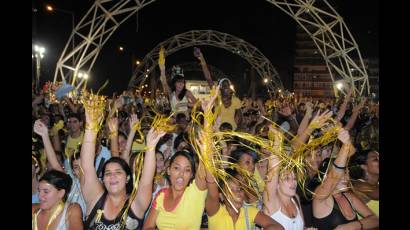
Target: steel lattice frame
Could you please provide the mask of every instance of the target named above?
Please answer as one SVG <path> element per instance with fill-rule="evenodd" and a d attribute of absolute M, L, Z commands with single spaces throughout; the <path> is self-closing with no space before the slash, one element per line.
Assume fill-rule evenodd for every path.
<path fill-rule="evenodd" d="M 313 0 L 266 0 L 292 17 L 309 35 L 313 40 L 322 56 L 325 60 L 333 82 L 339 77 L 354 86 L 354 95 L 369 95 L 370 91 L 367 71 L 363 62 L 358 46 L 342 18 L 326 0 L 317 1 Z M 54 82 L 58 79 L 64 80 L 69 76 L 74 74 L 73 83 L 77 84 L 77 88 L 81 85 L 82 81 L 75 83 L 76 75 L 81 68 L 87 72 L 89 72 L 93 66 L 98 55 L 103 46 L 118 27 L 131 16 L 145 6 L 156 0 L 96 0 L 91 8 L 74 29 L 57 64 L 55 73 Z M 73 50 L 70 45 L 74 36 L 76 41 L 82 40 Z M 326 10 L 319 6 L 319 2 L 323 3 L 327 6 Z M 74 63 L 69 64 L 73 56 L 74 58 Z M 265 63 L 259 63 L 260 66 Z"/>
<path fill-rule="evenodd" d="M 137 67 L 129 83 L 128 87 L 135 87 L 136 85 L 140 85 L 144 83 L 148 75 L 147 73 L 152 71 L 158 64 L 158 58 L 160 47 L 165 47 L 165 55 L 168 56 L 182 49 L 195 46 L 206 45 L 225 49 L 239 56 L 248 61 L 248 62 L 262 78 L 269 78 L 273 81 L 269 81 L 267 85 L 269 89 L 273 91 L 275 88 L 284 89 L 281 81 L 279 75 L 270 62 L 257 48 L 243 40 L 229 34 L 211 30 L 194 30 L 176 35 L 160 43 L 145 56 L 142 62 L 142 64 Z"/>
<path fill-rule="evenodd" d="M 202 74 L 202 69 L 201 65 L 197 62 L 190 62 L 186 63 L 178 64 L 178 66 L 179 66 L 183 69 L 184 73 L 189 72 L 201 72 Z M 215 79 L 219 79 L 233 77 L 226 74 L 221 70 L 214 66 L 208 64 L 208 68 L 211 74 L 214 78 Z M 167 67 L 166 73 L 169 75 L 171 75 L 172 68 L 170 66 L 168 69 Z"/>

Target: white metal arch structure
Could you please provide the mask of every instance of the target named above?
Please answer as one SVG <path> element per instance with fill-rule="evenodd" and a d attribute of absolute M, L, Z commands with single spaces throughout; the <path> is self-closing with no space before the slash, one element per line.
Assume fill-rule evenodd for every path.
<path fill-rule="evenodd" d="M 189 47 L 204 45 L 212 46 L 224 49 L 238 55 L 244 59 L 255 69 L 257 73 L 262 79 L 267 78 L 273 80 L 268 82 L 267 86 L 272 92 L 275 88 L 284 89 L 278 73 L 274 68 L 269 60 L 255 47 L 242 39 L 236 37 L 229 34 L 211 30 L 194 30 L 186 32 L 174 36 L 160 43 L 145 56 L 140 65 L 136 68 L 132 77 L 131 78 L 128 86 L 133 87 L 144 83 L 147 77 L 158 64 L 158 57 L 160 48 L 164 46 L 165 52 L 165 56 L 168 56 L 182 49 Z"/>
<path fill-rule="evenodd" d="M 156 0 L 96 0 L 86 14 L 76 26 L 72 32 L 69 39 L 57 64 L 54 79 L 54 84 L 57 80 L 66 81 L 69 76 L 73 76 L 70 83 L 76 86 L 77 90 L 83 83 L 85 84 L 84 78 L 77 82 L 77 76 L 80 71 L 83 71 L 89 73 L 93 66 L 101 50 L 104 45 L 119 26 L 130 17 L 145 6 L 155 1 Z M 73 38 L 80 43 L 76 44 L 74 50 L 71 46 Z M 71 62 L 74 58 L 74 63 Z"/>
<path fill-rule="evenodd" d="M 289 15 L 304 29 L 313 40 L 319 51 L 324 58 L 333 82 L 339 77 L 354 87 L 353 95 L 370 95 L 370 90 L 367 72 L 357 44 L 350 32 L 342 17 L 336 11 L 326 0 L 265 0 L 276 6 Z"/>
<path fill-rule="evenodd" d="M 202 69 L 201 65 L 197 62 L 190 62 L 186 63 L 178 64 L 178 66 L 179 66 L 183 69 L 184 73 L 189 72 L 201 72 L 202 74 Z M 214 66 L 208 64 L 208 68 L 211 74 L 215 79 L 219 79 L 233 77 L 226 74 L 221 70 Z M 167 67 L 166 73 L 169 75 L 171 75 L 172 69 L 170 66 L 168 69 Z"/>
<path fill-rule="evenodd" d="M 309 35 L 315 43 L 319 51 L 325 60 L 333 82 L 339 76 L 354 86 L 354 95 L 368 95 L 370 91 L 367 72 L 360 53 L 358 46 L 342 18 L 331 6 L 326 0 L 317 1 L 313 0 L 266 0 L 292 17 Z M 68 76 L 73 75 L 73 83 L 77 84 L 75 81 L 77 73 L 81 69 L 88 73 L 93 66 L 98 55 L 103 46 L 117 28 L 127 19 L 145 6 L 156 0 L 96 0 L 91 8 L 81 20 L 73 31 L 57 64 L 54 80 L 65 80 Z M 70 45 L 75 35 L 75 41 L 80 41 L 73 50 Z M 71 65 L 70 60 L 73 56 L 75 60 Z M 77 86 L 81 85 L 81 80 Z"/>

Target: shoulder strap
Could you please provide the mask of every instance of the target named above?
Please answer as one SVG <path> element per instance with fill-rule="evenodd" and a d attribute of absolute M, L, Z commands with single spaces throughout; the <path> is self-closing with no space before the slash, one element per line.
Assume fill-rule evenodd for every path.
<path fill-rule="evenodd" d="M 104 206 L 105 201 L 107 193 L 106 190 L 101 197 L 97 202 L 89 215 L 86 219 L 85 225 L 88 229 L 92 223 L 91 223 L 93 220 L 97 212 L 100 208 Z"/>
<path fill-rule="evenodd" d="M 293 196 L 293 199 L 297 201 L 295 202 L 297 206 L 299 209 L 300 211 L 301 207 L 300 201 L 297 196 Z"/>
<path fill-rule="evenodd" d="M 98 166 L 97 172 L 96 172 L 98 177 L 100 178 L 103 176 L 101 175 L 103 166 L 106 160 L 104 157 L 102 157 Z"/>
<path fill-rule="evenodd" d="M 358 214 L 357 210 L 356 210 L 352 204 L 351 200 L 346 196 L 344 192 L 342 192 L 342 194 L 347 200 L 349 204 L 355 213 Z"/>
<path fill-rule="evenodd" d="M 248 211 L 248 207 L 245 203 L 243 206 L 244 210 L 246 225 L 246 229 L 248 230 L 252 230 L 249 219 Z"/>

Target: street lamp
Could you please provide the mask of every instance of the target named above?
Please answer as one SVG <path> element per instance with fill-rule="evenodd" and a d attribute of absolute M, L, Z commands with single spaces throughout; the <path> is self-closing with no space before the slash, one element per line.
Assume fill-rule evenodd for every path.
<path fill-rule="evenodd" d="M 343 88 L 343 83 L 342 82 L 338 82 L 337 84 L 336 82 L 336 87 L 339 91 L 340 90 Z"/>
<path fill-rule="evenodd" d="M 266 84 L 267 82 L 268 84 L 268 78 L 264 78 L 263 82 Z"/>
<path fill-rule="evenodd" d="M 43 57 L 44 59 L 45 48 L 41 46 L 35 45 L 34 46 L 34 52 L 35 52 L 34 56 L 36 59 L 36 88 L 38 91 L 40 84 L 40 62 Z M 33 58 L 33 55 L 32 56 Z"/>
<path fill-rule="evenodd" d="M 88 82 L 89 76 L 87 73 L 80 71 L 78 74 L 78 78 L 81 79 L 82 79 L 80 83 L 79 84 L 80 86 L 81 82 L 84 82 L 83 89 L 84 91 L 86 88 L 86 86 Z"/>
<path fill-rule="evenodd" d="M 339 81 L 335 81 L 334 84 L 334 90 L 336 98 L 340 97 L 339 96 L 339 91 L 343 93 L 343 89 L 345 88 L 345 84 L 346 84 L 344 80 L 337 80 Z"/>

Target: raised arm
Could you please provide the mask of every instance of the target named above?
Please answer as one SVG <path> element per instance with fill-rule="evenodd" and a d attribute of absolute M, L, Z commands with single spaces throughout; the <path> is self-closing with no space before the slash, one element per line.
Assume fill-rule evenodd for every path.
<path fill-rule="evenodd" d="M 338 138 L 343 144 L 336 158 L 333 163 L 329 168 L 328 172 L 323 181 L 321 185 L 316 188 L 313 196 L 314 202 L 321 201 L 325 201 L 334 191 L 340 179 L 346 171 L 340 168 L 346 167 L 347 161 L 350 156 L 355 152 L 355 149 L 351 143 L 349 132 L 347 130 L 341 129 L 338 134 Z"/>
<path fill-rule="evenodd" d="M 78 113 L 78 110 L 79 106 L 74 105 L 72 101 L 66 96 L 64 96 L 63 99 L 67 104 L 72 112 L 74 113 Z"/>
<path fill-rule="evenodd" d="M 104 191 L 102 184 L 99 182 L 94 164 L 95 154 L 96 140 L 99 129 L 99 125 L 103 119 L 103 110 L 94 107 L 95 102 L 90 101 L 86 101 L 87 105 L 85 107 L 86 123 L 83 142 L 82 141 L 81 155 L 80 159 L 81 167 L 84 176 L 81 179 L 81 187 L 82 193 L 87 205 L 87 213 L 89 213 L 97 200 Z"/>
<path fill-rule="evenodd" d="M 348 93 L 345 98 L 338 112 L 337 116 L 337 120 L 340 121 L 344 116 L 346 111 L 347 105 L 350 100 L 352 93 L 354 89 L 354 87 L 351 87 L 348 92 Z"/>
<path fill-rule="evenodd" d="M 124 159 L 128 164 L 132 163 L 130 161 L 130 155 L 132 148 L 133 141 L 136 133 L 136 126 L 139 122 L 139 120 L 136 114 L 132 114 L 129 120 L 130 127 L 130 131 L 128 137 L 127 136 L 127 141 L 125 149 L 121 154 L 121 158 Z"/>
<path fill-rule="evenodd" d="M 54 124 L 51 130 L 50 129 L 50 134 L 52 142 L 52 145 L 55 151 L 62 151 L 61 143 L 59 135 L 59 131 L 64 127 L 64 121 L 62 120 L 61 119 L 58 123 Z"/>
<path fill-rule="evenodd" d="M 208 216 L 212 216 L 216 214 L 219 209 L 220 205 L 219 198 L 219 190 L 214 177 L 206 169 L 206 180 L 208 192 L 207 195 L 205 206 Z"/>
<path fill-rule="evenodd" d="M 207 81 L 210 88 L 212 88 L 214 84 L 212 80 L 212 78 L 206 62 L 204 57 L 200 49 L 195 47 L 194 50 L 194 55 L 200 62 L 204 76 L 206 80 Z"/>
<path fill-rule="evenodd" d="M 344 129 L 348 130 L 352 130 L 351 129 L 354 125 L 360 112 L 363 107 L 365 102 L 366 102 L 366 100 L 365 98 L 361 100 L 361 101 L 358 105 L 353 108 L 352 114 L 344 128 Z"/>
<path fill-rule="evenodd" d="M 207 182 L 206 178 L 208 173 L 202 161 L 200 161 L 198 167 L 198 169 L 195 176 L 195 182 L 198 188 L 203 191 L 207 189 Z M 205 101 L 201 101 L 201 106 L 204 112 L 204 114 L 209 114 L 212 110 L 215 101 L 220 91 L 218 85 L 216 88 L 214 85 L 213 90 L 214 93 L 210 99 Z M 202 153 L 206 151 L 204 149 L 206 144 L 210 145 L 208 144 L 210 143 L 203 143 L 203 140 L 207 140 L 201 136 L 206 135 L 206 132 L 213 132 L 212 126 L 213 125 L 208 123 L 208 122 L 205 118 L 204 121 L 204 126 L 206 130 L 201 130 L 200 134 L 201 138 L 199 138 L 198 143 Z M 213 156 L 209 156 L 210 158 Z M 209 174 L 208 177 L 210 176 Z"/>
<path fill-rule="evenodd" d="M 263 193 L 263 201 L 265 209 L 264 211 L 266 215 L 271 215 L 273 210 L 276 210 L 278 207 L 277 193 L 277 189 L 279 181 L 279 171 L 280 161 L 278 157 L 272 153 L 271 154 L 268 160 L 268 168 L 267 179 L 264 192 Z M 271 133 L 272 131 L 275 137 L 274 144 L 275 149 L 280 149 L 280 139 L 282 134 L 271 126 L 270 124 L 269 129 Z"/>
<path fill-rule="evenodd" d="M 159 53 L 159 58 L 158 63 L 160 70 L 160 79 L 164 92 L 165 95 L 168 95 L 168 98 L 171 99 L 171 91 L 168 84 L 166 79 L 165 68 L 165 49 L 162 47 L 161 46 Z"/>
<path fill-rule="evenodd" d="M 34 125 L 34 132 L 41 136 L 44 145 L 46 156 L 52 168 L 53 169 L 64 172 L 64 170 L 58 161 L 54 150 L 51 143 L 48 132 L 48 128 L 45 126 L 41 120 L 36 120 L 35 124 Z"/>
<path fill-rule="evenodd" d="M 298 134 L 292 142 L 292 148 L 295 149 L 299 147 L 307 141 L 310 135 L 313 131 L 314 129 L 323 127 L 328 119 L 332 116 L 332 111 L 326 110 L 321 114 L 318 112 L 317 114 L 312 120 L 309 125 L 300 135 Z"/>
<path fill-rule="evenodd" d="M 289 122 L 290 127 L 290 131 L 288 131 L 294 135 L 297 133 L 298 127 L 299 126 L 296 120 L 295 114 L 293 112 L 291 107 L 289 103 L 284 103 L 283 107 L 278 111 L 278 113 L 285 117 Z"/>
<path fill-rule="evenodd" d="M 304 116 L 299 126 L 297 133 L 298 136 L 302 135 L 302 134 L 306 129 L 308 127 L 309 121 L 312 116 L 313 109 L 312 108 L 312 104 L 310 103 L 306 103 L 306 111 Z"/>
<path fill-rule="evenodd" d="M 372 212 L 368 206 L 355 195 L 350 193 L 346 194 L 353 207 L 361 217 L 362 215 L 363 219 L 362 219 L 344 224 L 340 225 L 335 228 L 336 230 L 343 229 L 358 229 L 356 230 L 365 229 L 377 229 L 379 225 L 379 220 L 377 216 Z"/>
<path fill-rule="evenodd" d="M 144 163 L 142 172 L 138 187 L 137 195 L 132 205 L 136 206 L 136 210 L 140 212 L 135 214 L 141 216 L 142 216 L 148 207 L 151 201 L 152 192 L 153 184 L 153 179 L 155 174 L 156 166 L 155 148 L 160 138 L 165 135 L 165 132 L 151 128 L 147 136 L 147 150 L 144 157 Z"/>
<path fill-rule="evenodd" d="M 191 91 L 187 90 L 186 92 L 186 96 L 187 96 L 189 100 L 190 106 L 193 106 L 197 101 L 197 100 L 194 95 L 193 95 Z"/>
<path fill-rule="evenodd" d="M 42 103 L 42 102 L 44 99 L 44 94 L 40 94 L 39 96 L 38 94 L 32 102 L 32 115 L 36 117 L 37 119 L 38 115 L 38 111 L 39 109 L 38 104 Z"/>
<path fill-rule="evenodd" d="M 110 146 L 110 150 L 112 157 L 117 157 L 121 154 L 119 153 L 118 128 L 118 118 L 116 117 L 112 117 L 106 122 L 108 122 L 109 132 Z"/>

